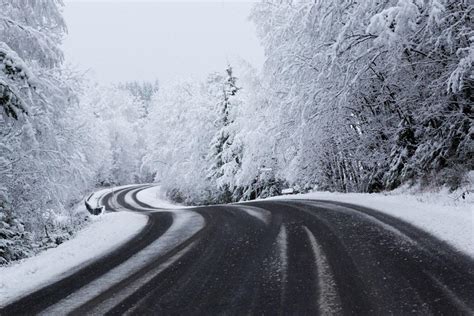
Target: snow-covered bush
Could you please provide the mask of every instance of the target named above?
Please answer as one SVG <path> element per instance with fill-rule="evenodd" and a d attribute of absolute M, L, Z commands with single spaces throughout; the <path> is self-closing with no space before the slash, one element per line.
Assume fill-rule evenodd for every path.
<path fill-rule="evenodd" d="M 8 198 L 5 194 L 5 190 L 0 190 L 0 265 L 19 259 L 26 257 L 32 253 L 32 241 L 29 233 L 25 231 L 23 223 L 17 218 L 15 216 L 11 208 L 11 205 Z"/>

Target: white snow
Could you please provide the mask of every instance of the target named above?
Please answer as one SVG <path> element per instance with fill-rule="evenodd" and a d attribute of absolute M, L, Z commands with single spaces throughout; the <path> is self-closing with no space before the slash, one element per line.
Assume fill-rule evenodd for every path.
<path fill-rule="evenodd" d="M 35 256 L 16 262 L 10 266 L 0 267 L 0 306 L 4 306 L 10 301 L 25 295 L 41 286 L 52 283 L 59 279 L 72 274 L 90 262 L 120 246 L 141 231 L 148 221 L 147 216 L 130 212 L 119 212 L 117 213 L 107 213 L 103 215 L 91 217 L 93 223 L 77 233 L 75 237 L 54 248 L 49 249 Z"/>
<path fill-rule="evenodd" d="M 458 193 L 449 194 L 447 191 L 419 193 L 413 194 L 402 189 L 388 193 L 379 193 L 375 194 L 317 192 L 287 196 L 277 196 L 270 199 L 308 199 L 337 201 L 351 203 L 375 209 L 410 223 L 428 232 L 459 250 L 474 258 L 474 199 L 473 194 L 468 195 L 465 200 L 461 199 Z"/>
<path fill-rule="evenodd" d="M 160 186 L 152 186 L 152 187 L 145 189 L 141 191 L 137 194 L 137 199 L 144 203 L 156 208 L 169 209 L 182 209 L 187 207 L 174 203 L 170 202 L 166 197 Z"/>
<path fill-rule="evenodd" d="M 333 275 L 330 267 L 327 261 L 327 258 L 312 232 L 304 225 L 304 229 L 311 244 L 311 247 L 314 255 L 314 259 L 317 267 L 317 279 L 319 291 L 318 300 L 318 305 L 320 309 L 320 313 L 323 315 L 332 315 L 341 314 L 341 311 L 339 303 L 339 299 Z"/>
<path fill-rule="evenodd" d="M 281 272 L 280 270 L 281 276 L 282 292 L 282 296 L 284 296 L 284 292 L 286 287 L 287 278 L 288 260 L 288 247 L 287 234 L 286 227 L 282 224 L 280 228 L 279 235 L 278 233 L 277 240 L 280 258 L 279 257 L 280 261 Z"/>
<path fill-rule="evenodd" d="M 244 206 L 242 206 L 238 205 L 239 209 L 240 209 L 250 215 L 258 219 L 262 222 L 267 225 L 269 225 L 271 221 L 271 213 L 268 211 L 264 209 L 256 207 Z"/>

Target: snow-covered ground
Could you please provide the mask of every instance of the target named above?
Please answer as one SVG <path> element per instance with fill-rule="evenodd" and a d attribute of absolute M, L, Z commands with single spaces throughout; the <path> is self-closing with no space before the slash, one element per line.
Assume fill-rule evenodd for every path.
<path fill-rule="evenodd" d="M 163 191 L 160 186 L 152 186 L 152 187 L 142 190 L 137 194 L 137 199 L 144 203 L 156 208 L 171 209 L 182 209 L 187 207 L 168 201 Z"/>
<path fill-rule="evenodd" d="M 92 223 L 77 233 L 74 237 L 55 248 L 49 249 L 33 257 L 27 258 L 5 267 L 0 267 L 0 306 L 4 305 L 9 301 L 22 296 L 41 286 L 55 281 L 73 273 L 89 262 L 116 248 L 132 238 L 146 225 L 148 219 L 145 215 L 129 212 L 118 212 L 116 213 L 108 213 L 95 217 L 91 217 Z"/>
<path fill-rule="evenodd" d="M 474 258 L 474 194 L 468 194 L 464 200 L 460 196 L 461 192 L 448 193 L 446 189 L 437 193 L 429 192 L 422 193 L 418 192 L 415 193 L 402 189 L 388 193 L 368 194 L 352 193 L 313 192 L 313 193 L 273 197 L 269 199 L 308 199 L 327 200 L 345 202 L 359 205 L 378 210 L 410 223 L 428 232 Z"/>

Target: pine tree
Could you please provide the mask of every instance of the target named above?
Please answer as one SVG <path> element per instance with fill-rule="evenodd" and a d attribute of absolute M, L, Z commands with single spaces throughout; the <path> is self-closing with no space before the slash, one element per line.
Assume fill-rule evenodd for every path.
<path fill-rule="evenodd" d="M 235 118 L 238 112 L 239 102 L 237 94 L 240 89 L 237 85 L 237 79 L 233 74 L 232 67 L 229 65 L 226 70 L 226 76 L 222 85 L 221 100 L 218 104 L 217 108 L 219 112 L 218 120 L 216 123 L 218 130 L 211 143 L 209 158 L 211 165 L 208 176 L 211 181 L 215 181 L 219 192 L 219 196 L 218 201 L 224 203 L 239 199 L 240 195 L 235 186 L 235 174 L 239 171 L 242 160 L 242 145 L 240 140 L 235 138 L 236 134 Z"/>

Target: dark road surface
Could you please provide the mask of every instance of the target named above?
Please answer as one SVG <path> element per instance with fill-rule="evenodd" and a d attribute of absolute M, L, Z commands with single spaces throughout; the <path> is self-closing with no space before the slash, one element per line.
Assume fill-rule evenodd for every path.
<path fill-rule="evenodd" d="M 157 210 L 137 200 L 137 192 L 145 187 L 126 188 L 103 197 L 102 202 L 110 212 L 128 210 L 147 213 L 149 218 L 148 224 L 140 234 L 124 245 L 71 275 L 18 300 L 0 310 L 0 315 L 29 315 L 33 314 L 56 315 L 123 315 L 247 315 L 320 315 L 346 314 L 363 315 L 474 315 L 474 261 L 426 233 L 404 222 L 376 211 L 353 205 L 335 202 L 304 200 L 276 200 L 217 206 L 191 208 L 177 211 Z"/>

